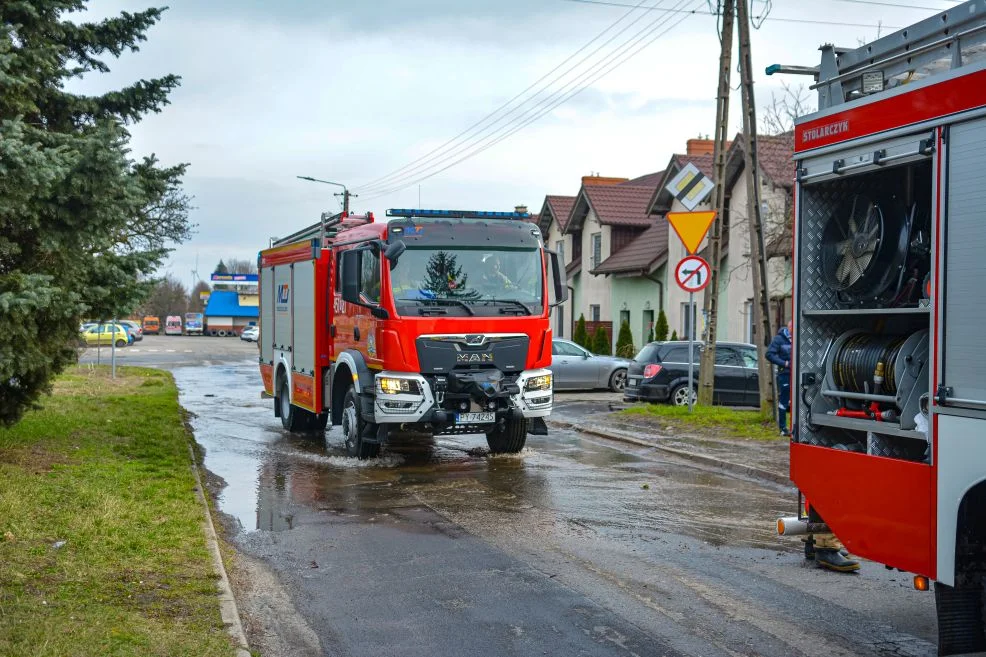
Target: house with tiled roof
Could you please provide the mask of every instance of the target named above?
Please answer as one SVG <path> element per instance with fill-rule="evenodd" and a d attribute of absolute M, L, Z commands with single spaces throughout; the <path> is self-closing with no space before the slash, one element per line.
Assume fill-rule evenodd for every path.
<path fill-rule="evenodd" d="M 647 206 L 655 187 L 656 174 L 649 174 L 635 179 L 619 178 L 584 177 L 565 228 L 565 234 L 571 238 L 573 257 L 567 268 L 574 294 L 572 320 L 584 314 L 591 331 L 600 325 L 615 339 L 621 321 L 629 321 L 637 344 L 644 338 L 643 329 L 633 320 L 634 309 L 638 319 L 646 301 L 654 311 L 659 307 L 659 292 L 657 283 L 645 284 L 647 291 L 639 291 L 639 308 L 633 309 L 624 293 L 629 292 L 613 284 L 615 272 L 610 269 L 620 266 L 617 256 L 634 245 L 646 233 L 650 241 L 660 233 L 648 232 L 657 222 L 647 214 Z"/>
<path fill-rule="evenodd" d="M 753 270 L 750 259 L 750 231 L 747 219 L 747 181 L 744 156 L 745 140 L 740 133 L 730 144 L 726 156 L 726 205 L 723 217 L 718 306 L 720 312 L 717 330 L 717 339 L 754 342 L 756 338 L 753 316 Z M 761 201 L 768 255 L 768 287 L 774 303 L 772 320 L 774 327 L 790 318 L 790 240 L 791 194 L 793 183 L 793 135 L 760 136 L 758 140 L 761 175 Z M 687 154 L 673 156 L 648 207 L 649 215 L 662 219 L 669 212 L 683 212 L 687 209 L 663 187 L 690 161 L 709 178 L 713 177 L 712 142 L 707 140 L 689 140 Z M 669 325 L 682 338 L 694 327 L 696 337 L 700 338 L 704 328 L 705 294 L 697 295 L 689 318 L 688 295 L 670 279 L 665 302 Z M 686 253 L 680 241 L 673 233 L 668 241 L 668 262 L 677 263 Z M 712 196 L 695 211 L 711 209 Z M 707 238 L 700 248 L 700 254 L 707 256 Z"/>
<path fill-rule="evenodd" d="M 558 252 L 560 262 L 567 265 L 571 258 L 572 249 L 570 236 L 565 235 L 564 230 L 576 198 L 575 196 L 547 195 L 540 211 L 538 224 L 548 248 Z M 564 304 L 552 310 L 552 324 L 555 337 L 572 338 L 571 324 L 573 297 L 571 293 L 568 300 Z"/>

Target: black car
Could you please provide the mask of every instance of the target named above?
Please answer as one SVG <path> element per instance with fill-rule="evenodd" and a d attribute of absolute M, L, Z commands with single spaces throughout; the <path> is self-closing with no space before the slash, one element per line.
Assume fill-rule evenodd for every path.
<path fill-rule="evenodd" d="M 625 401 L 647 401 L 670 402 L 676 405 L 688 405 L 688 342 L 678 341 L 648 343 L 642 348 L 629 366 L 624 397 Z M 759 406 L 759 378 L 756 346 L 747 343 L 717 342 L 716 347 L 716 360 L 714 382 L 713 403 L 723 405 Z M 695 342 L 693 356 L 694 367 L 693 400 L 696 394 L 702 345 Z"/>

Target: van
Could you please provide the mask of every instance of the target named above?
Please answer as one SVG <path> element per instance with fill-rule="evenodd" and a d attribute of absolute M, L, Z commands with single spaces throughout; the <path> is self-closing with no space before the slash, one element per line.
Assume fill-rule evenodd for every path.
<path fill-rule="evenodd" d="M 182 320 L 180 316 L 169 316 L 166 318 L 165 329 L 165 335 L 182 335 Z"/>
<path fill-rule="evenodd" d="M 143 329 L 143 334 L 151 334 L 158 335 L 160 332 L 160 319 L 156 316 L 145 316 L 142 321 Z"/>

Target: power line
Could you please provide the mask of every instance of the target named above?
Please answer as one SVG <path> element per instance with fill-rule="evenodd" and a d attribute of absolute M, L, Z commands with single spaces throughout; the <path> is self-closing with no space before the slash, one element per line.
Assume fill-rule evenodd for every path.
<path fill-rule="evenodd" d="M 520 92 L 488 114 L 445 142 L 441 145 L 409 163 L 385 175 L 370 181 L 360 187 L 361 191 L 375 187 L 416 165 L 430 160 L 460 139 L 472 133 L 478 128 L 487 122 L 535 87 L 581 53 L 632 14 L 648 0 L 640 0 L 635 6 L 628 5 L 629 9 L 623 15 L 600 32 L 583 46 Z M 647 14 L 641 14 L 631 25 L 641 18 Z M 599 51 L 598 47 L 590 55 Z M 563 75 L 572 69 L 568 69 Z M 529 101 L 525 100 L 521 105 Z"/>
<path fill-rule="evenodd" d="M 431 169 L 442 166 L 449 157 L 455 157 L 473 148 L 485 150 L 484 144 L 505 131 L 509 132 L 518 122 L 522 122 L 533 112 L 544 106 L 573 85 L 578 83 L 606 62 L 606 57 L 617 55 L 621 49 L 632 46 L 641 39 L 646 38 L 648 31 L 653 31 L 660 28 L 660 22 L 668 19 L 668 15 L 656 18 L 645 26 L 613 48 L 611 52 L 604 55 L 582 72 L 576 72 L 573 78 L 532 106 L 523 109 L 527 105 L 549 90 L 551 86 L 562 81 L 565 77 L 649 14 L 643 13 L 612 36 L 604 43 L 553 79 L 550 83 L 465 141 L 428 158 L 429 162 L 422 162 L 397 175 L 389 177 L 384 182 L 360 187 L 362 194 L 378 194 L 384 189 L 400 184 L 412 177 L 421 175 Z M 519 116 L 511 119 L 499 127 L 494 127 L 522 109 Z M 683 5 L 689 0 L 679 0 L 678 7 Z M 639 2 L 634 9 L 640 6 Z"/>
<path fill-rule="evenodd" d="M 826 25 L 853 27 L 876 28 L 882 27 L 885 28 L 900 29 L 896 26 L 832 21 L 801 19 L 771 16 L 766 18 L 767 21 L 807 24 Z M 624 3 L 607 0 L 561 0 L 567 2 L 616 7 L 627 7 L 631 6 Z M 712 12 L 706 11 L 690 11 L 689 13 L 693 13 L 707 15 L 717 15 Z M 640 8 L 646 11 L 651 10 L 645 7 Z M 657 10 L 660 11 L 674 11 L 672 10 Z"/>
<path fill-rule="evenodd" d="M 683 15 L 634 50 L 626 52 L 608 66 L 585 83 L 567 93 L 559 99 L 553 102 L 543 110 L 481 148 L 458 159 L 433 172 L 429 173 L 420 179 L 379 192 L 371 198 L 375 198 L 398 191 L 442 172 L 472 157 L 481 153 L 506 139 L 559 106 L 607 75 L 682 22 L 694 12 L 677 12 Z M 663 20 L 667 22 L 670 16 L 666 16 Z M 696 0 L 699 4 L 705 0 Z M 650 36 L 651 32 L 644 36 Z"/>

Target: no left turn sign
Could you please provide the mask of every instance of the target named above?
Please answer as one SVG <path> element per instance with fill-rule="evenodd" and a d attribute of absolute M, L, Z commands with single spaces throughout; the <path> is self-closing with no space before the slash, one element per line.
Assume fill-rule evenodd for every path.
<path fill-rule="evenodd" d="M 701 291 L 709 284 L 711 276 L 710 266 L 702 257 L 691 255 L 683 258 L 676 267 L 675 272 L 675 279 L 677 283 L 684 291 L 693 293 Z"/>

